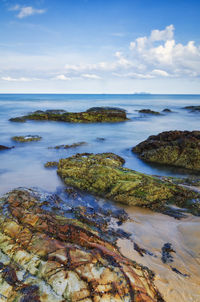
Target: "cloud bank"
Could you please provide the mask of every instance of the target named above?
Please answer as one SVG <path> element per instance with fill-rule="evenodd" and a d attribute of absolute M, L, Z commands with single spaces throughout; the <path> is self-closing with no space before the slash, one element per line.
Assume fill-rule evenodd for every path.
<path fill-rule="evenodd" d="M 82 63 L 78 64 L 65 64 L 65 75 L 72 78 L 79 76 L 84 73 L 88 76 L 85 77 L 91 78 L 100 79 L 107 75 L 117 77 L 122 77 L 142 79 L 162 78 L 171 77 L 177 78 L 186 77 L 200 77 L 200 46 L 196 46 L 194 41 L 190 41 L 185 45 L 176 42 L 174 38 L 174 33 L 175 29 L 173 25 L 169 25 L 163 30 L 156 29 L 151 31 L 150 35 L 148 36 L 139 37 L 133 41 L 130 42 L 129 46 L 123 53 L 118 50 L 115 54 L 115 59 L 111 62 L 101 62 L 94 64 L 86 64 Z M 94 72 L 96 76 L 92 76 Z"/>

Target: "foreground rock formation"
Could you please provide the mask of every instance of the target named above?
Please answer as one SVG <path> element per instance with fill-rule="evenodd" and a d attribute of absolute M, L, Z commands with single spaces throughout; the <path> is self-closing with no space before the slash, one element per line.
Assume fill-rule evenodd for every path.
<path fill-rule="evenodd" d="M 147 207 L 153 210 L 165 213 L 169 212 L 170 203 L 181 208 L 187 208 L 189 212 L 199 216 L 200 212 L 200 205 L 199 201 L 200 195 L 185 188 L 169 182 L 122 167 L 124 159 L 112 153 L 93 154 L 85 153 L 81 153 L 59 161 L 58 168 L 58 173 L 67 185 L 70 185 L 80 189 L 112 200 L 118 202 L 130 205 L 134 205 L 138 206 Z M 194 202 L 195 198 L 197 202 Z"/>
<path fill-rule="evenodd" d="M 109 107 L 93 107 L 84 112 L 73 113 L 71 112 L 67 112 L 63 110 L 56 110 L 36 111 L 27 115 L 21 117 L 11 118 L 10 121 L 19 122 L 24 122 L 28 120 L 47 120 L 67 122 L 78 123 L 82 123 L 105 122 L 119 122 L 128 120 L 125 110 L 117 108 Z"/>
<path fill-rule="evenodd" d="M 157 135 L 150 136 L 148 139 L 142 142 L 132 149 L 132 151 L 138 154 L 141 159 L 148 161 L 162 164 L 166 164 L 189 169 L 200 171 L 200 131 L 171 131 L 167 132 L 163 132 Z"/>
<path fill-rule="evenodd" d="M 138 302 L 162 302 L 163 300 L 153 283 L 154 278 L 152 272 L 133 261 L 123 257 L 114 245 L 100 237 L 98 232 L 88 224 L 76 219 L 71 219 L 51 213 L 44 209 L 44 205 L 48 204 L 47 200 L 41 201 L 36 193 L 30 190 L 21 189 L 15 190 L 0 199 L 0 301 L 39 302 L 54 302 L 71 301 L 92 302 L 105 301 Z"/>
<path fill-rule="evenodd" d="M 39 141 L 43 138 L 37 135 L 28 135 L 26 136 L 16 136 L 12 137 L 12 141 L 13 140 L 17 142 L 28 142 L 35 141 Z"/>

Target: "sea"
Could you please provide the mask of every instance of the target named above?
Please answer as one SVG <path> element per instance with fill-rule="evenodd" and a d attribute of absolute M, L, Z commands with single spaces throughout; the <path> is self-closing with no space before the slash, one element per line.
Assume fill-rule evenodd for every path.
<path fill-rule="evenodd" d="M 125 166 L 134 170 L 149 174 L 185 177 L 189 172 L 176 168 L 147 163 L 141 160 L 131 151 L 132 147 L 152 135 L 158 134 L 163 131 L 176 130 L 200 130 L 200 114 L 187 112 L 183 107 L 191 105 L 200 105 L 200 95 L 164 95 L 142 94 L 125 95 L 111 94 L 107 95 L 81 94 L 0 94 L 0 145 L 13 146 L 16 148 L 0 152 L 0 194 L 6 192 L 11 189 L 21 186 L 30 187 L 38 187 L 53 192 L 59 186 L 63 185 L 59 177 L 57 176 L 56 169 L 45 169 L 44 164 L 48 161 L 57 161 L 61 158 L 65 158 L 77 153 L 87 152 L 92 153 L 113 152 L 121 156 L 125 159 Z M 9 122 L 9 118 L 14 117 L 21 116 L 36 110 L 59 109 L 63 109 L 72 112 L 77 112 L 84 111 L 92 107 L 96 107 L 100 106 L 108 106 L 126 109 L 129 122 L 111 123 L 80 124 L 48 121 L 28 121 L 24 123 Z M 42 137 L 40 142 L 18 143 L 13 141 L 12 137 L 21 135 L 38 135 Z M 88 144 L 76 148 L 66 149 L 56 149 L 50 148 L 63 144 L 68 145 L 83 141 Z M 149 109 L 163 113 L 157 116 L 138 113 L 139 109 Z M 165 113 L 161 111 L 166 108 L 170 109 L 172 113 Z"/>
<path fill-rule="evenodd" d="M 177 130 L 200 130 L 200 113 L 194 113 L 182 108 L 186 106 L 200 105 L 200 95 L 163 95 L 141 94 L 126 95 L 62 94 L 0 94 L 0 145 L 12 146 L 16 148 L 0 152 L 0 195 L 19 187 L 37 188 L 46 192 L 57 192 L 59 188 L 64 188 L 62 181 L 56 173 L 56 168 L 45 168 L 44 164 L 49 161 L 57 161 L 77 153 L 87 152 L 92 153 L 113 152 L 125 158 L 125 167 L 144 173 L 153 175 L 187 177 L 193 175 L 191 172 L 178 168 L 147 163 L 138 158 L 131 150 L 135 145 L 149 137 L 164 131 Z M 129 216 L 129 220 L 119 227 L 132 236 L 128 239 L 119 239 L 117 245 L 122 254 L 133 260 L 146 266 L 156 272 L 155 283 L 163 296 L 166 302 L 200 302 L 200 239 L 200 218 L 189 214 L 184 219 L 178 220 L 160 213 L 156 213 L 146 209 L 117 204 L 113 205 L 126 211 Z M 128 121 L 117 123 L 103 123 L 83 124 L 48 121 L 28 121 L 24 123 L 10 122 L 10 118 L 25 115 L 36 110 L 63 109 L 72 112 L 86 111 L 90 107 L 108 106 L 122 108 L 127 111 Z M 173 263 L 163 264 L 161 258 L 162 246 L 169 242 L 173 248 Z M 18 143 L 12 140 L 12 136 L 38 135 L 42 137 L 41 141 L 34 142 Z M 69 145 L 83 141 L 88 143 L 77 148 L 63 149 L 55 149 L 51 147 L 65 144 Z M 133 249 L 133 241 L 152 253 L 142 257 Z M 149 109 L 161 112 L 160 115 L 139 114 L 139 109 Z M 106 206 L 111 202 L 105 199 L 102 204 L 100 199 L 94 202 Z M 168 113 L 162 111 L 167 108 L 173 111 Z M 92 200 L 90 206 L 95 205 Z M 89 197 L 85 196 L 87 203 Z"/>

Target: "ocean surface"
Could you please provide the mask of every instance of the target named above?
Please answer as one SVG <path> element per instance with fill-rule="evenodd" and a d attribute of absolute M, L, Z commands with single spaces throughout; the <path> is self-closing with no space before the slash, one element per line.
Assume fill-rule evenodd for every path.
<path fill-rule="evenodd" d="M 164 131 L 171 130 L 200 130 L 200 114 L 196 113 L 191 113 L 181 108 L 188 105 L 200 105 L 200 95 L 96 95 L 82 95 L 22 94 L 0 94 L 0 144 L 8 146 L 16 146 L 13 149 L 0 152 L 0 193 L 4 193 L 13 188 L 21 186 L 32 187 L 37 187 L 54 192 L 57 186 L 62 186 L 62 182 L 56 173 L 56 169 L 48 169 L 44 168 L 44 164 L 48 161 L 55 161 L 72 155 L 78 152 L 113 152 L 123 157 L 126 161 L 125 166 L 135 170 L 149 174 L 180 176 L 183 177 L 187 176 L 187 172 L 177 168 L 165 167 L 146 163 L 140 160 L 136 155 L 131 152 L 131 148 L 151 135 Z M 130 121 L 119 123 L 71 124 L 73 123 L 53 122 L 28 121 L 25 123 L 20 123 L 10 122 L 9 118 L 23 115 L 36 110 L 57 109 L 63 109 L 74 112 L 83 111 L 94 106 L 114 106 L 126 109 L 128 117 Z M 24 143 L 15 143 L 11 138 L 17 135 L 38 135 L 42 136 L 42 140 L 38 142 Z M 172 109 L 173 113 L 164 113 L 160 116 L 144 115 L 138 113 L 138 110 L 148 108 L 157 111 L 161 111 L 166 108 Z M 57 145 L 66 144 L 72 144 L 81 141 L 86 141 L 87 145 L 67 150 L 59 149 L 48 149 Z M 103 138 L 106 140 L 100 140 L 97 138 Z"/>

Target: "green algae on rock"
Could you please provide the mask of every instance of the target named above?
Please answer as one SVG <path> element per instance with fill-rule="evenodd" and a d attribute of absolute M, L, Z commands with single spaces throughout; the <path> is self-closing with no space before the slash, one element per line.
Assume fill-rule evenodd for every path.
<path fill-rule="evenodd" d="M 28 120 L 36 120 L 43 121 L 41 120 L 52 121 L 58 121 L 76 123 L 84 123 L 107 122 L 119 122 L 128 120 L 128 119 L 126 115 L 126 111 L 123 109 L 112 107 L 93 107 L 84 112 L 69 112 L 62 110 L 49 110 L 43 111 L 39 110 L 24 116 L 9 119 L 11 120 L 9 121 L 18 122 L 24 122 Z"/>
<path fill-rule="evenodd" d="M 189 169 L 193 170 L 200 171 L 200 131 L 167 131 L 159 134 L 151 136 L 146 140 L 140 143 L 136 146 L 132 148 L 132 151 L 138 154 L 140 158 L 146 161 L 151 162 L 162 164 L 175 166 Z"/>
<path fill-rule="evenodd" d="M 44 166 L 47 168 L 56 167 L 58 166 L 58 162 L 54 161 L 49 161 L 51 162 L 47 162 Z"/>
<path fill-rule="evenodd" d="M 16 136 L 12 137 L 12 141 L 13 140 L 17 142 L 26 142 L 39 141 L 43 138 L 37 135 L 28 135 L 26 136 Z"/>
<path fill-rule="evenodd" d="M 148 269 L 139 264 L 124 257 L 114 245 L 104 240 L 95 232 L 91 229 L 86 228 L 84 223 L 53 214 L 44 210 L 40 201 L 30 190 L 19 189 L 6 194 L 0 201 L 0 298 L 9 302 L 18 301 L 23 302 L 27 301 L 42 302 L 61 302 L 66 301 L 79 302 L 113 302 L 164 302 L 154 283 L 154 274 Z"/>
<path fill-rule="evenodd" d="M 200 215 L 200 203 L 193 200 L 200 198 L 200 195 L 190 190 L 155 177 L 147 175 L 122 167 L 124 159 L 112 153 L 93 154 L 87 153 L 81 153 L 65 159 L 61 159 L 59 162 L 57 171 L 66 184 L 102 197 L 125 204 L 138 206 L 147 207 L 153 210 L 163 212 L 167 211 L 169 205 L 173 204 L 181 208 L 186 208 L 195 215 Z"/>

